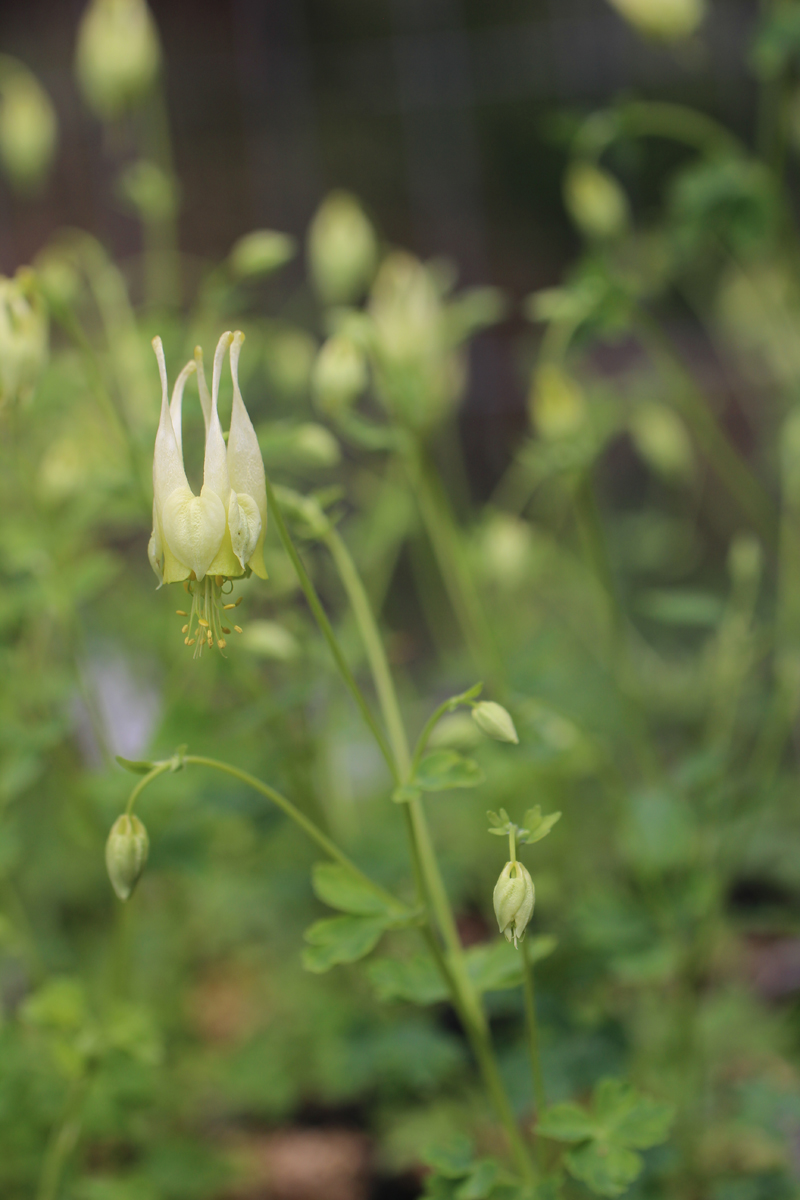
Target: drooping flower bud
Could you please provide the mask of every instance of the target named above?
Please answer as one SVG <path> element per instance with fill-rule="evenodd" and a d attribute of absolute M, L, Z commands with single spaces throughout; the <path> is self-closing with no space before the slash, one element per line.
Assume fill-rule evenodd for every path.
<path fill-rule="evenodd" d="M 479 701 L 472 710 L 472 718 L 481 730 L 493 739 L 518 745 L 519 738 L 512 719 L 507 710 L 495 702 L 491 701 Z"/>
<path fill-rule="evenodd" d="M 145 827 L 135 815 L 122 814 L 114 823 L 108 837 L 105 850 L 106 866 L 111 883 L 117 896 L 124 901 L 130 897 L 145 867 L 149 849 L 149 840 Z"/>
<path fill-rule="evenodd" d="M 101 120 L 112 120 L 140 102 L 153 86 L 160 68 L 161 51 L 157 28 L 145 0 L 92 0 L 82 18 L 78 33 L 75 64 L 78 81 L 87 105 Z"/>
<path fill-rule="evenodd" d="M 238 239 L 231 250 L 228 261 L 234 275 L 240 278 L 258 278 L 269 274 L 286 264 L 295 255 L 295 240 L 286 234 L 270 230 L 256 230 Z"/>
<path fill-rule="evenodd" d="M 57 123 L 54 107 L 49 97 L 34 75 L 22 64 L 4 56 L 2 76 L 0 83 L 0 158 L 4 171 L 14 187 L 23 192 L 37 189 L 44 179 L 52 162 L 57 136 Z"/>
<path fill-rule="evenodd" d="M 374 230 L 356 198 L 345 191 L 337 191 L 327 197 L 313 219 L 308 235 L 308 258 L 313 283 L 324 302 L 332 304 L 343 304 L 358 299 L 370 283 L 375 270 L 377 255 L 377 242 Z"/>
<path fill-rule="evenodd" d="M 617 237 L 625 230 L 629 219 L 629 208 L 627 198 L 621 187 L 610 173 L 590 162 L 577 161 L 572 163 L 567 172 L 564 183 L 564 195 L 565 203 L 571 217 L 582 233 L 588 237 L 602 239 Z"/>
<path fill-rule="evenodd" d="M 622 17 L 644 35 L 668 41 L 677 41 L 691 36 L 703 21 L 706 10 L 705 0 L 608 0 Z"/>
<path fill-rule="evenodd" d="M 494 890 L 493 897 L 494 909 L 500 932 L 516 946 L 524 934 L 533 912 L 535 900 L 535 888 L 529 872 L 521 862 L 515 860 L 508 862 L 501 873 Z"/>
<path fill-rule="evenodd" d="M 348 336 L 338 334 L 331 337 L 323 344 L 315 361 L 312 374 L 312 385 L 315 400 L 320 410 L 328 415 L 335 416 L 347 410 L 366 388 L 368 380 L 367 368 L 362 352 Z"/>
<path fill-rule="evenodd" d="M 531 418 L 539 435 L 546 440 L 553 441 L 576 434 L 584 424 L 586 417 L 586 402 L 582 388 L 562 367 L 555 363 L 547 362 L 538 368 L 533 377 L 529 402 Z"/>

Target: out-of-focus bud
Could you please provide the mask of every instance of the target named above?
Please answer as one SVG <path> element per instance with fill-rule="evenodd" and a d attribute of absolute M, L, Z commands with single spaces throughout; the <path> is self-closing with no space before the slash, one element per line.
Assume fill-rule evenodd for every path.
<path fill-rule="evenodd" d="M 531 559 L 533 537 L 530 526 L 527 522 L 508 513 L 496 512 L 491 515 L 481 533 L 479 545 L 479 566 L 488 581 L 506 588 L 513 588 L 525 578 Z"/>
<path fill-rule="evenodd" d="M 698 29 L 706 14 L 706 0 L 609 0 L 609 2 L 625 20 L 646 36 L 668 41 L 678 41 L 689 37 Z"/>
<path fill-rule="evenodd" d="M 571 218 L 582 233 L 591 239 L 606 239 L 619 236 L 628 226 L 630 214 L 627 197 L 620 186 L 611 174 L 591 162 L 578 160 L 570 165 L 564 178 L 564 200 Z"/>
<path fill-rule="evenodd" d="M 488 701 L 480 701 L 472 709 L 472 718 L 481 730 L 490 737 L 496 740 L 509 743 L 518 744 L 519 738 L 512 719 L 508 711 L 496 702 Z"/>
<path fill-rule="evenodd" d="M 122 814 L 114 823 L 108 837 L 105 850 L 105 857 L 108 874 L 112 885 L 119 899 L 125 901 L 130 897 L 145 868 L 149 849 L 149 840 L 145 827 L 135 815 Z"/>
<path fill-rule="evenodd" d="M 292 398 L 305 394 L 309 388 L 313 366 L 317 353 L 317 342 L 308 332 L 292 326 L 278 326 L 267 334 L 265 341 L 264 365 L 268 382 L 279 394 Z"/>
<path fill-rule="evenodd" d="M 493 904 L 500 932 L 516 946 L 523 936 L 533 913 L 535 898 L 535 888 L 529 872 L 520 861 L 512 861 L 507 863 L 500 875 L 493 893 Z"/>
<path fill-rule="evenodd" d="M 329 429 L 317 423 L 307 422 L 296 427 L 288 447 L 293 460 L 305 466 L 316 468 L 329 468 L 337 465 L 342 458 L 339 443 Z"/>
<path fill-rule="evenodd" d="M 34 285 L 34 275 L 30 269 L 20 269 L 13 280 L 0 276 L 0 409 L 12 401 L 29 399 L 47 362 L 48 352 L 48 323 L 41 300 Z"/>
<path fill-rule="evenodd" d="M 573 435 L 580 430 L 586 420 L 586 403 L 581 386 L 556 363 L 545 363 L 534 373 L 530 397 L 530 410 L 533 423 L 540 436 L 547 440 L 555 440 Z"/>
<path fill-rule="evenodd" d="M 329 304 L 339 304 L 351 302 L 359 298 L 370 284 L 375 271 L 377 259 L 377 239 L 373 228 L 356 198 L 343 190 L 331 193 L 323 202 L 310 225 L 307 248 L 308 260 L 313 283 L 323 301 Z"/>
<path fill-rule="evenodd" d="M 117 190 L 120 198 L 130 205 L 145 222 L 163 220 L 172 216 L 178 211 L 178 193 L 177 182 L 158 165 L 148 160 L 139 160 L 124 168 L 117 181 Z"/>
<path fill-rule="evenodd" d="M 151 91 L 159 72 L 161 61 L 161 47 L 155 22 L 145 0 L 91 0 L 81 20 L 78 32 L 75 67 L 78 82 L 86 104 L 101 120 L 113 120 L 129 109 L 135 107 Z"/>
<path fill-rule="evenodd" d="M 644 460 L 655 472 L 669 480 L 692 478 L 695 466 L 695 457 L 690 436 L 681 418 L 667 405 L 654 401 L 647 401 L 636 406 L 630 418 L 630 433 L 636 447 Z"/>
<path fill-rule="evenodd" d="M 361 351 L 350 338 L 338 334 L 329 338 L 322 346 L 317 356 L 312 373 L 312 385 L 315 401 L 322 412 L 334 416 L 350 407 L 367 386 L 368 378 L 366 362 Z"/>
<path fill-rule="evenodd" d="M 5 173 L 14 187 L 22 192 L 35 191 L 42 183 L 51 165 L 57 140 L 57 120 L 51 100 L 34 75 L 22 64 L 5 56 L 0 56 L 0 159 Z"/>
<path fill-rule="evenodd" d="M 257 278 L 271 273 L 286 264 L 296 253 L 296 242 L 290 235 L 270 230 L 256 230 L 238 239 L 230 252 L 229 263 L 232 271 L 238 278 Z"/>
<path fill-rule="evenodd" d="M 46 247 L 33 261 L 38 288 L 49 306 L 62 307 L 72 305 L 78 296 L 81 288 L 81 280 L 72 262 L 55 247 Z"/>
<path fill-rule="evenodd" d="M 761 576 L 763 561 L 762 551 L 758 540 L 754 535 L 747 533 L 741 533 L 734 538 L 730 546 L 728 556 L 728 570 L 734 585 L 746 587 L 758 582 Z"/>

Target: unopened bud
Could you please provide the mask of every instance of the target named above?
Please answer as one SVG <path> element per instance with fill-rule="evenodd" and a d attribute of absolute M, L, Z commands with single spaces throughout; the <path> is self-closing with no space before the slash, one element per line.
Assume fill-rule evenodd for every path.
<path fill-rule="evenodd" d="M 586 404 L 582 389 L 577 382 L 555 363 L 545 363 L 536 372 L 533 379 L 530 399 L 531 415 L 538 434 L 549 441 L 576 434 L 583 425 L 586 417 Z"/>
<path fill-rule="evenodd" d="M 611 174 L 591 162 L 577 161 L 571 164 L 567 171 L 564 183 L 564 200 L 569 213 L 579 230 L 588 237 L 603 239 L 619 236 L 627 227 L 629 219 L 629 206 L 625 193 Z"/>
<path fill-rule="evenodd" d="M 667 41 L 677 41 L 691 36 L 697 29 L 704 18 L 706 11 L 705 0 L 608 0 L 623 18 L 644 35 Z"/>
<path fill-rule="evenodd" d="M 369 285 L 375 270 L 377 258 L 377 242 L 374 230 L 356 198 L 345 191 L 337 191 L 327 197 L 317 212 L 310 227 L 308 238 L 308 258 L 312 279 L 321 298 L 327 303 L 336 304 L 347 303 L 359 298 Z"/>
<path fill-rule="evenodd" d="M 148 857 L 149 841 L 145 827 L 135 815 L 122 814 L 114 823 L 108 837 L 105 850 L 106 865 L 111 884 L 120 900 L 127 900 L 131 895 L 144 869 Z"/>
<path fill-rule="evenodd" d="M 362 353 L 352 340 L 342 335 L 334 335 L 323 344 L 316 359 L 312 374 L 312 383 L 315 399 L 321 411 L 333 415 L 347 409 L 365 389 L 368 379 L 366 364 Z"/>
<path fill-rule="evenodd" d="M 694 474 L 695 457 L 690 437 L 681 417 L 666 405 L 656 401 L 646 401 L 636 406 L 630 418 L 630 432 L 637 449 L 647 464 L 660 475 L 668 479 L 688 479 Z"/>
<path fill-rule="evenodd" d="M 510 943 L 513 940 L 515 947 L 524 934 L 533 912 L 535 900 L 535 889 L 530 874 L 520 861 L 513 861 L 506 864 L 495 886 L 493 896 L 494 909 L 500 931 Z"/>
<path fill-rule="evenodd" d="M 87 106 L 102 120 L 114 119 L 140 102 L 152 88 L 160 69 L 161 51 L 157 28 L 145 0 L 91 0 L 79 26 L 76 56 L 76 75 Z"/>
<path fill-rule="evenodd" d="M 54 109 L 49 97 L 33 74 L 21 65 L 11 67 L 4 73 L 0 87 L 0 158 L 4 170 L 14 187 L 22 191 L 35 190 L 42 182 L 52 162 L 57 136 L 57 123 Z"/>
<path fill-rule="evenodd" d="M 229 261 L 233 273 L 240 278 L 252 278 L 264 276 L 271 273 L 284 265 L 294 256 L 296 248 L 295 240 L 287 234 L 269 230 L 256 230 L 238 239 L 231 250 Z"/>
<path fill-rule="evenodd" d="M 0 276 L 0 408 L 10 401 L 29 399 L 47 362 L 48 352 L 48 322 L 34 282 L 35 278 L 32 270 L 22 268 L 13 280 Z"/>
<path fill-rule="evenodd" d="M 489 736 L 496 740 L 509 743 L 518 744 L 519 740 L 512 718 L 505 708 L 495 702 L 489 701 L 479 701 L 472 710 L 472 718 L 481 730 Z"/>

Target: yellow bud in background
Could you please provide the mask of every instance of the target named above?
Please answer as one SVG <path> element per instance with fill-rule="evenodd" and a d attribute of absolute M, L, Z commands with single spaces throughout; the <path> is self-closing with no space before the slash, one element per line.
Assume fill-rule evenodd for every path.
<path fill-rule="evenodd" d="M 687 479 L 693 476 L 695 465 L 695 455 L 689 434 L 681 418 L 667 405 L 654 401 L 647 401 L 636 406 L 630 418 L 630 432 L 636 448 L 644 460 L 655 472 L 668 479 Z"/>
<path fill-rule="evenodd" d="M 623 18 L 645 36 L 667 41 L 677 41 L 690 37 L 698 29 L 706 14 L 706 0 L 609 0 L 609 2 Z"/>
<path fill-rule="evenodd" d="M 130 897 L 145 867 L 149 849 L 149 839 L 145 828 L 141 821 L 134 815 L 123 814 L 117 819 L 112 827 L 107 840 L 105 851 L 106 864 L 109 877 L 115 892 L 119 898 L 124 901 Z"/>
<path fill-rule="evenodd" d="M 366 388 L 368 380 L 367 366 L 361 351 L 350 338 L 343 335 L 334 335 L 325 342 L 318 353 L 312 372 L 312 387 L 315 400 L 320 410 L 330 415 L 335 415 L 347 409 Z"/>
<path fill-rule="evenodd" d="M 312 281 L 322 300 L 329 304 L 344 304 L 358 299 L 367 289 L 375 272 L 377 260 L 377 239 L 372 225 L 355 197 L 344 191 L 335 191 L 326 198 L 314 217 L 309 230 L 307 248 L 308 260 Z"/>
<path fill-rule="evenodd" d="M 161 47 L 155 22 L 145 0 L 91 0 L 81 20 L 78 32 L 75 67 L 78 82 L 86 104 L 102 121 L 115 119 L 128 109 L 136 107 L 151 90 L 157 78 L 161 63 Z"/>
<path fill-rule="evenodd" d="M 627 228 L 630 218 L 629 204 L 625 193 L 611 174 L 592 163 L 584 161 L 575 161 L 569 167 L 564 178 L 564 201 L 571 218 L 582 233 L 591 239 L 606 239 L 619 236 Z"/>
<path fill-rule="evenodd" d="M 34 75 L 20 63 L 3 55 L 0 59 L 0 159 L 4 172 L 14 187 L 21 192 L 35 191 L 44 181 L 53 160 L 57 138 L 57 120 L 51 100 Z"/>
<path fill-rule="evenodd" d="M 472 718 L 482 731 L 495 740 L 514 744 L 518 744 L 519 740 L 512 718 L 505 708 L 495 702 L 489 701 L 479 701 L 472 710 Z"/>
<path fill-rule="evenodd" d="M 535 888 L 529 872 L 521 862 L 513 861 L 506 864 L 495 886 L 493 894 L 493 905 L 499 928 L 509 942 L 513 941 L 515 946 L 524 934 L 533 912 L 535 900 Z"/>
<path fill-rule="evenodd" d="M 539 435 L 549 441 L 576 434 L 583 426 L 586 416 L 586 403 L 581 386 L 559 366 L 553 363 L 545 363 L 534 373 L 530 398 L 531 419 Z"/>

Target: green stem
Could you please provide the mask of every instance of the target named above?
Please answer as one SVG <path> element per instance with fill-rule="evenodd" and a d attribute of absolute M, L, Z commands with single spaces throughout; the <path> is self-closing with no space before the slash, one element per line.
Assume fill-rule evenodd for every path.
<path fill-rule="evenodd" d="M 369 707 L 346 661 L 321 602 L 291 538 L 269 478 L 266 475 L 266 489 L 268 502 L 283 546 L 292 563 L 299 582 L 318 625 L 328 645 L 338 669 L 365 722 L 373 735 L 396 783 L 401 781 L 390 747 L 384 734 Z"/>
<path fill-rule="evenodd" d="M 522 943 L 524 994 L 526 1023 L 527 1027 L 529 1052 L 537 1116 L 541 1117 L 547 1106 L 546 1096 L 540 1058 L 538 1025 L 536 1011 L 534 975 L 529 951 L 527 938 L 523 936 Z"/>
<path fill-rule="evenodd" d="M 366 591 L 347 547 L 336 529 L 330 526 L 323 539 L 332 556 L 349 599 L 362 637 L 391 746 L 396 768 L 402 779 L 408 778 L 411 761 L 408 741 L 391 673 L 380 634 L 374 618 Z"/>
<path fill-rule="evenodd" d="M 65 1114 L 61 1122 L 53 1132 L 45 1151 L 35 1200 L 57 1200 L 63 1172 L 69 1157 L 76 1145 L 80 1132 L 80 1113 L 88 1082 L 85 1076 L 74 1083 L 67 1098 Z"/>
<path fill-rule="evenodd" d="M 157 763 L 148 773 L 142 777 L 133 789 L 126 805 L 126 813 L 129 817 L 133 810 L 135 803 L 139 796 L 152 781 L 167 771 L 173 769 L 173 764 L 171 760 L 167 760 Z"/>
<path fill-rule="evenodd" d="M 506 690 L 503 685 L 504 673 L 495 641 L 461 548 L 461 536 L 440 481 L 431 468 L 424 448 L 418 444 L 408 446 L 407 460 L 421 516 L 429 537 L 449 599 L 468 649 L 474 661 L 486 676 L 496 694 L 502 696 Z"/>
<path fill-rule="evenodd" d="M 712 118 L 687 106 L 665 102 L 639 101 L 625 105 L 616 115 L 615 133 L 635 137 L 659 137 L 682 142 L 693 147 L 702 153 L 748 155 L 747 147 L 724 126 Z"/>

